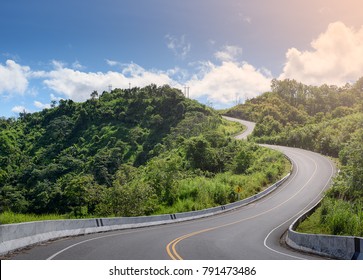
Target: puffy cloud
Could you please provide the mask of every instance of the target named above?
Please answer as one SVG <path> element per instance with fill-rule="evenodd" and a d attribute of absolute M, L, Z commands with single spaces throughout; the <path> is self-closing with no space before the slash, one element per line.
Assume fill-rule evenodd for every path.
<path fill-rule="evenodd" d="M 120 71 L 96 72 L 87 72 L 76 67 L 78 63 L 71 68 L 59 61 L 52 61 L 53 69 L 49 71 L 35 71 L 26 66 L 19 65 L 12 61 L 8 61 L 5 67 L 0 65 L 0 81 L 4 80 L 0 86 L 11 92 L 30 92 L 27 81 L 37 80 L 48 88 L 51 100 L 58 100 L 62 98 L 71 99 L 75 101 L 84 101 L 90 98 L 90 94 L 96 89 L 100 94 L 111 85 L 115 88 L 128 88 L 130 83 L 133 86 L 141 87 L 152 84 L 162 85 L 167 84 L 182 89 L 184 84 L 190 87 L 191 98 L 202 98 L 206 97 L 210 100 L 219 104 L 228 104 L 235 101 L 237 96 L 244 99 L 253 97 L 270 89 L 271 74 L 263 69 L 257 69 L 246 62 L 237 62 L 238 58 L 242 53 L 242 49 L 235 46 L 226 46 L 214 55 L 220 61 L 216 63 L 206 61 L 190 64 L 190 70 L 177 67 L 163 71 L 155 69 L 148 70 L 134 63 L 125 64 L 111 60 L 106 60 L 107 65 L 119 67 Z M 50 104 L 45 104 L 39 101 L 32 101 L 34 107 L 39 109 L 48 108 Z M 13 112 L 21 112 L 26 108 L 17 106 L 13 108 Z M 14 80 L 19 82 L 11 86 L 7 85 L 8 80 Z M 192 70 L 195 74 L 190 74 Z"/>
<path fill-rule="evenodd" d="M 311 43 L 312 51 L 300 51 L 296 48 L 292 48 L 287 51 L 286 56 L 287 60 L 282 73 L 278 79 L 292 78 L 307 84 L 318 85 L 326 83 L 327 84 L 343 85 L 348 82 L 352 82 L 363 76 L 363 27 L 358 30 L 348 27 L 341 22 L 336 22 L 329 25 L 327 30 Z"/>
<path fill-rule="evenodd" d="M 13 107 L 11 111 L 14 113 L 18 113 L 27 112 L 29 111 L 23 106 L 17 106 Z"/>
<path fill-rule="evenodd" d="M 203 96 L 207 96 L 209 100 L 219 103 L 225 103 L 225 104 L 233 102 L 237 97 L 245 99 L 254 97 L 266 91 L 270 90 L 271 75 L 268 71 L 256 69 L 256 68 L 246 62 L 239 63 L 230 61 L 225 61 L 220 65 L 216 65 L 210 62 L 204 65 L 202 72 L 192 78 L 188 83 L 191 89 L 190 90 L 191 97 L 196 98 Z"/>
<path fill-rule="evenodd" d="M 64 64 L 55 61 L 53 64 L 55 69 L 49 72 L 42 73 L 45 85 L 57 93 L 65 96 L 75 101 L 83 101 L 89 98 L 91 92 L 95 90 L 101 92 L 107 89 L 109 85 L 113 85 L 113 87 L 125 88 L 129 88 L 129 82 L 133 86 L 143 87 L 152 83 L 159 85 L 169 84 L 173 86 L 179 85 L 171 79 L 168 74 L 162 71 L 151 70 L 147 70 L 138 65 L 133 63 L 125 64 L 121 72 L 115 72 L 111 71 L 107 72 L 84 72 L 64 67 Z"/>
<path fill-rule="evenodd" d="M 5 93 L 17 93 L 24 94 L 28 87 L 28 76 L 30 72 L 30 68 L 26 66 L 22 66 L 18 64 L 12 60 L 7 60 L 5 65 L 0 64 L 0 94 Z"/>
<path fill-rule="evenodd" d="M 265 69 L 257 69 L 246 61 L 240 62 L 238 60 L 242 53 L 242 49 L 236 46 L 227 45 L 214 54 L 215 58 L 220 61 L 220 64 L 216 64 L 210 61 L 206 61 L 200 62 L 196 69 L 200 69 L 187 83 L 190 88 L 190 97 L 195 98 L 205 97 L 210 101 L 217 103 L 222 108 L 223 104 L 230 105 L 238 99 L 249 99 L 269 90 L 272 77 L 272 73 Z"/>
<path fill-rule="evenodd" d="M 83 101 L 89 98 L 91 92 L 95 90 L 101 92 L 107 89 L 111 83 L 114 87 L 125 88 L 129 88 L 129 82 L 133 86 L 142 87 L 153 83 L 159 85 L 167 84 L 182 89 L 181 80 L 183 80 L 190 88 L 191 97 L 196 98 L 207 96 L 209 99 L 219 103 L 228 103 L 232 102 L 236 99 L 236 95 L 242 98 L 250 98 L 255 96 L 270 89 L 270 83 L 272 78 L 270 73 L 262 69 L 257 69 L 246 62 L 241 63 L 229 60 L 234 56 L 238 56 L 241 50 L 236 47 L 225 47 L 223 50 L 227 55 L 215 55 L 225 59 L 219 66 L 209 61 L 200 62 L 195 68 L 197 73 L 188 79 L 188 74 L 185 70 L 178 68 L 170 69 L 166 71 L 152 70 L 147 70 L 140 66 L 134 63 L 124 64 L 114 61 L 105 61 L 110 65 L 117 65 L 122 67 L 120 72 L 83 72 L 67 68 L 61 63 L 57 62 L 53 62 L 55 70 L 44 73 L 44 84 L 58 94 L 63 95 L 75 101 Z"/>
<path fill-rule="evenodd" d="M 242 48 L 231 45 L 227 45 L 213 55 L 220 63 L 214 63 L 210 61 L 204 61 L 199 63 L 195 68 L 199 70 L 187 83 L 190 88 L 190 96 L 194 98 L 206 97 L 210 101 L 219 105 L 219 107 L 224 107 L 224 105 L 230 105 L 237 100 L 242 100 L 252 98 L 266 91 L 270 90 L 271 79 L 273 78 L 271 72 L 265 69 L 257 69 L 246 61 L 239 62 L 242 52 Z"/>

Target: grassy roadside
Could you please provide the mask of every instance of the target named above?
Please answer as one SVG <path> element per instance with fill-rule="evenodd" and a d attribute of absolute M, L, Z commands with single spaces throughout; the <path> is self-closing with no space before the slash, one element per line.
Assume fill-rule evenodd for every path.
<path fill-rule="evenodd" d="M 321 224 L 321 211 L 322 211 L 321 207 L 318 207 L 314 213 L 308 217 L 300 224 L 296 230 L 297 232 L 311 234 L 330 234 L 329 230 Z"/>
<path fill-rule="evenodd" d="M 232 121 L 229 121 L 223 118 L 222 119 L 222 124 L 219 126 L 217 131 L 227 136 L 235 136 L 245 131 L 246 129 L 246 127 L 240 123 Z"/>
<path fill-rule="evenodd" d="M 0 224 L 6 224 L 21 223 L 37 221 L 50 220 L 68 219 L 71 218 L 67 215 L 47 214 L 40 215 L 32 214 L 23 214 L 15 213 L 8 211 L 4 211 L 6 212 L 0 213 Z"/>
<path fill-rule="evenodd" d="M 180 192 L 187 191 L 190 193 L 190 189 L 193 189 L 195 194 L 199 196 L 200 203 L 193 203 L 193 199 L 190 197 L 180 201 L 172 207 L 168 208 L 161 208 L 156 214 L 162 214 L 198 210 L 208 207 L 217 206 L 210 201 L 205 202 L 200 198 L 207 197 L 207 192 L 211 196 L 220 197 L 220 204 L 225 204 L 249 197 L 259 192 L 268 187 L 270 182 L 267 181 L 265 176 L 260 172 L 253 175 L 233 175 L 229 173 L 222 173 L 213 178 L 198 177 L 193 180 L 185 180 L 180 182 Z M 36 221 L 53 220 L 69 219 L 76 218 L 67 214 L 65 215 L 49 214 L 38 215 L 34 214 L 21 214 L 8 211 L 0 213 L 0 224 L 8 224 L 30 222 Z M 274 181 L 276 181 L 282 178 L 288 174 L 290 169 L 290 163 L 282 156 L 283 167 Z M 223 200 L 228 196 L 235 198 L 230 201 Z M 267 171 L 267 176 L 272 176 L 272 170 Z M 95 216 L 88 216 L 82 218 L 98 218 Z M 237 187 L 240 187 L 240 193 L 236 194 Z"/>
<path fill-rule="evenodd" d="M 335 235 L 348 236 L 363 236 L 363 205 L 360 203 L 355 204 L 339 199 L 334 199 L 329 197 L 325 197 L 322 202 L 320 207 L 316 209 L 316 211 L 298 226 L 297 231 L 302 233 Z"/>

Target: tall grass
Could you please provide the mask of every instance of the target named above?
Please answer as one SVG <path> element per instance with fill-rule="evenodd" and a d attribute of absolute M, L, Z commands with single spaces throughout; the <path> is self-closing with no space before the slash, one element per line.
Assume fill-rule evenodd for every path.
<path fill-rule="evenodd" d="M 246 130 L 246 127 L 243 125 L 237 122 L 229 121 L 225 119 L 222 119 L 222 124 L 218 126 L 217 131 L 222 133 L 227 136 L 233 136 L 241 133 Z"/>
<path fill-rule="evenodd" d="M 356 204 L 340 199 L 334 199 L 327 197 L 323 199 L 321 207 L 319 207 L 313 215 L 312 215 L 300 225 L 297 230 L 300 232 L 319 234 L 344 235 L 347 236 L 363 236 L 363 203 L 357 203 Z"/>
<path fill-rule="evenodd" d="M 288 173 L 290 166 L 282 156 L 277 163 L 270 164 L 268 168 L 262 167 L 260 171 L 257 167 L 250 173 L 242 175 L 237 175 L 230 172 L 222 173 L 210 178 L 201 176 L 197 177 L 184 179 L 179 181 L 177 187 L 174 188 L 174 203 L 171 205 L 162 205 L 156 212 L 156 214 L 161 214 L 182 212 L 200 210 L 230 203 L 252 196 L 263 190 L 271 184 L 284 176 Z"/>
<path fill-rule="evenodd" d="M 42 215 L 30 214 L 21 214 L 15 213 L 8 211 L 4 211 L 6 212 L 0 213 L 0 224 L 9 224 L 27 222 L 38 221 L 47 220 L 68 219 L 71 217 L 68 215 L 47 214 Z"/>

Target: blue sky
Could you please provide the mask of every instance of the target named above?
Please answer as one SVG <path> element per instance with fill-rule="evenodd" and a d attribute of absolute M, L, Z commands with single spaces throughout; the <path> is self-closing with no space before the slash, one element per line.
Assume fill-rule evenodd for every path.
<path fill-rule="evenodd" d="M 69 98 L 78 101 L 85 101 L 93 90 L 108 90 L 108 86 L 123 88 L 130 86 L 144 86 L 151 83 L 162 85 L 166 83 L 182 89 L 184 85 L 190 86 L 190 96 L 219 108 L 224 108 L 267 91 L 272 78 L 292 78 L 310 84 L 318 85 L 325 83 L 342 85 L 354 81 L 363 75 L 363 18 L 361 14 L 363 6 L 359 0 L 313 0 L 299 1 L 277 0 L 185 0 L 181 1 L 157 0 L 1 0 L 0 5 L 0 116 L 15 117 L 22 111 L 34 112 L 50 106 L 50 101 Z"/>

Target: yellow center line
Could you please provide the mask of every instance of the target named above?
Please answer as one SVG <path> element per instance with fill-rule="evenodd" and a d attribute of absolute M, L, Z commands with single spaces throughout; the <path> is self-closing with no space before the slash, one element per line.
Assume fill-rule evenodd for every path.
<path fill-rule="evenodd" d="M 177 244 L 184 240 L 197 235 L 214 230 L 233 225 L 252 219 L 253 219 L 266 214 L 280 207 L 285 204 L 296 196 L 304 189 L 305 189 L 315 175 L 317 171 L 318 167 L 316 162 L 314 160 L 315 168 L 315 169 L 313 173 L 307 182 L 293 195 L 288 199 L 281 203 L 270 209 L 250 217 L 245 218 L 237 221 L 214 227 L 208 228 L 181 236 L 173 240 L 169 243 L 167 244 L 166 249 L 167 253 L 172 260 L 183 260 L 183 259 L 178 253 L 176 249 Z M 296 176 L 297 172 L 296 173 L 294 177 Z"/>

